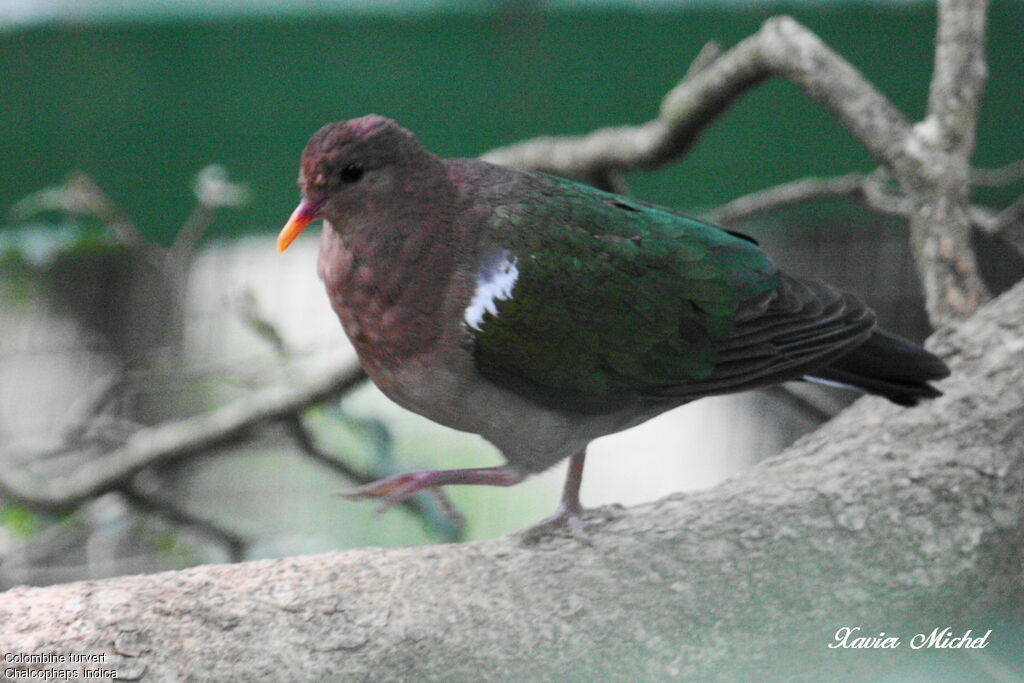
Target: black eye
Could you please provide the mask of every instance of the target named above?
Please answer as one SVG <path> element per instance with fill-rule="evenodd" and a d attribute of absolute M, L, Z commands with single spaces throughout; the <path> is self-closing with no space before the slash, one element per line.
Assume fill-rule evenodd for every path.
<path fill-rule="evenodd" d="M 359 162 L 354 162 L 343 167 L 340 174 L 340 178 L 342 182 L 351 184 L 356 182 L 361 179 L 365 171 L 363 164 Z"/>

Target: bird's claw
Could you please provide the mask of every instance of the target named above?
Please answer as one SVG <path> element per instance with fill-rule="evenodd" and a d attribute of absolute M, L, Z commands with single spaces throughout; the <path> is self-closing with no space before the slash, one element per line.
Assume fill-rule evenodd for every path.
<path fill-rule="evenodd" d="M 582 518 L 583 508 L 577 507 L 559 506 L 558 510 L 552 515 L 531 526 L 519 531 L 519 542 L 524 545 L 534 545 L 546 537 L 553 536 L 562 532 L 567 532 L 572 538 L 585 545 L 593 545 L 592 541 L 585 531 Z"/>
<path fill-rule="evenodd" d="M 430 491 L 441 497 L 440 487 L 456 484 L 469 484 L 503 486 L 510 486 L 522 480 L 522 473 L 507 466 L 499 467 L 446 470 L 426 470 L 397 474 L 338 494 L 349 500 L 372 498 L 380 499 L 376 509 L 379 513 L 403 501 L 419 491 Z M 451 504 L 444 500 L 441 507 L 451 511 Z"/>
<path fill-rule="evenodd" d="M 379 499 L 379 503 L 374 508 L 376 513 L 381 513 L 398 504 L 418 491 L 426 489 L 432 489 L 420 472 L 413 472 L 394 475 L 350 490 L 337 492 L 337 495 L 348 500 L 357 500 L 373 498 Z"/>

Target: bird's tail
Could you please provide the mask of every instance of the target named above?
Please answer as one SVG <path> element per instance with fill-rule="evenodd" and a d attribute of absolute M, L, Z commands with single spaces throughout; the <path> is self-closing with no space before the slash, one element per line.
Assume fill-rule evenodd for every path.
<path fill-rule="evenodd" d="M 910 406 L 916 405 L 920 400 L 940 396 L 941 392 L 930 385 L 928 381 L 939 380 L 949 376 L 950 370 L 941 359 L 913 343 L 892 334 L 876 329 L 864 344 L 825 367 L 815 370 L 813 376 L 806 376 L 807 380 L 840 385 L 882 396 L 899 405 Z"/>

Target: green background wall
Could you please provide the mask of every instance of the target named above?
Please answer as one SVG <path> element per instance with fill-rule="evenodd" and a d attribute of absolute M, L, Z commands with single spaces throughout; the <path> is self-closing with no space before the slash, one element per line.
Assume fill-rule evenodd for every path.
<path fill-rule="evenodd" d="M 748 9 L 700 6 L 652 11 L 608 8 L 543 10 L 538 3 L 510 3 L 505 10 L 374 16 L 366 13 L 299 18 L 49 24 L 0 32 L 0 218 L 19 197 L 60 181 L 72 168 L 90 172 L 150 235 L 165 242 L 191 209 L 190 178 L 203 164 L 221 163 L 254 190 L 253 203 L 218 220 L 214 237 L 276 229 L 294 205 L 297 157 L 309 134 L 324 122 L 375 111 L 393 117 L 417 133 L 428 147 L 445 156 L 474 156 L 494 146 L 538 134 L 583 132 L 600 126 L 644 121 L 655 113 L 660 97 L 680 78 L 703 43 L 711 38 L 728 47 L 756 30 L 765 18 L 785 11 L 797 17 L 855 64 L 911 117 L 921 116 L 931 65 L 935 9 L 928 3 L 889 7 L 881 5 L 757 4 Z M 690 207 L 711 206 L 744 192 L 797 177 L 871 168 L 870 159 L 835 122 L 788 84 L 776 80 L 747 96 L 708 131 L 686 163 L 658 173 L 633 176 L 633 193 L 655 201 Z M 990 15 L 990 77 L 980 128 L 978 163 L 993 165 L 1024 155 L 1021 137 L 1024 96 L 1024 4 L 1006 0 L 994 3 Z M 997 201 L 1010 198 L 1008 190 L 983 197 Z"/>

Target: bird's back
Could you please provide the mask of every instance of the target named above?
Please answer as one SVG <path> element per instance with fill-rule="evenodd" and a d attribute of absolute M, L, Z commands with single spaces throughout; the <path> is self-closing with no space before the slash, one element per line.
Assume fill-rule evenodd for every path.
<path fill-rule="evenodd" d="M 492 167 L 478 162 L 462 162 L 455 172 L 468 179 L 477 215 L 487 215 L 479 232 L 478 291 L 485 291 L 501 277 L 504 285 L 468 318 L 476 366 L 485 377 L 541 400 L 582 410 L 600 410 L 638 396 L 675 403 L 795 378 L 852 350 L 868 338 L 875 318 L 861 301 L 825 285 L 783 275 L 751 239 L 658 207 L 543 174 Z"/>

